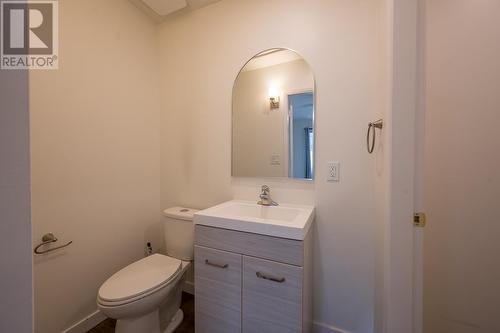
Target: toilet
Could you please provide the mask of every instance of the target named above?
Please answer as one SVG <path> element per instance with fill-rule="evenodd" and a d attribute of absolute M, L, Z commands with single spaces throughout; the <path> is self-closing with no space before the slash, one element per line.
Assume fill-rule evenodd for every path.
<path fill-rule="evenodd" d="M 184 278 L 184 274 L 191 264 L 193 257 L 194 236 L 193 215 L 197 210 L 181 207 L 167 208 L 163 213 L 164 234 L 167 255 L 157 254 L 150 255 L 131 264 L 117 272 L 104 282 L 98 291 L 97 304 L 100 311 L 108 317 L 117 319 L 115 333 L 172 333 L 183 320 L 183 313 L 180 308 Z"/>

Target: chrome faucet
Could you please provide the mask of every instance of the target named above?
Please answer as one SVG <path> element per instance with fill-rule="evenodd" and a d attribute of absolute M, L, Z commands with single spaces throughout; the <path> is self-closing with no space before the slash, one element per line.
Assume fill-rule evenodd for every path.
<path fill-rule="evenodd" d="M 261 189 L 260 198 L 261 200 L 257 202 L 257 204 L 265 206 L 278 206 L 278 203 L 271 199 L 269 186 L 265 185 L 263 185 Z"/>

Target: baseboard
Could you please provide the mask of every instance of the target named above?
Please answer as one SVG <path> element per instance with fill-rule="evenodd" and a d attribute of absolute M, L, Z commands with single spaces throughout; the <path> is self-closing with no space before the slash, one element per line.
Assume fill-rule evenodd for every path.
<path fill-rule="evenodd" d="M 185 281 L 184 285 L 183 286 L 183 291 L 192 295 L 194 295 L 194 283 L 191 281 Z"/>
<path fill-rule="evenodd" d="M 101 322 L 106 319 L 106 316 L 103 314 L 98 310 L 96 310 L 96 311 L 76 323 L 62 332 L 63 333 L 85 333 L 97 325 Z"/>
<path fill-rule="evenodd" d="M 89 330 L 97 325 L 101 322 L 107 317 L 98 310 L 97 310 L 86 317 L 65 330 L 61 333 L 85 333 Z M 313 324 L 313 333 L 350 333 L 349 331 L 345 330 L 329 325 L 315 321 Z M 183 288 L 183 291 L 194 295 L 194 285 L 192 282 L 186 281 Z"/>
<path fill-rule="evenodd" d="M 351 332 L 335 327 L 322 323 L 317 322 L 313 322 L 313 332 L 316 333 L 349 333 Z"/>

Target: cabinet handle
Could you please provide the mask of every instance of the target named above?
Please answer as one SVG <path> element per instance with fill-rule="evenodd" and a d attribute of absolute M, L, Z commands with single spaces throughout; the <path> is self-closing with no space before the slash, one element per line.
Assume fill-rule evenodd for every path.
<path fill-rule="evenodd" d="M 256 276 L 259 278 L 260 278 L 276 282 L 281 283 L 285 282 L 285 278 L 283 277 L 281 277 L 279 278 L 267 275 L 260 272 L 256 272 Z"/>
<path fill-rule="evenodd" d="M 211 262 L 207 259 L 205 259 L 205 264 L 208 265 L 224 269 L 228 267 L 228 264 L 223 264 Z"/>

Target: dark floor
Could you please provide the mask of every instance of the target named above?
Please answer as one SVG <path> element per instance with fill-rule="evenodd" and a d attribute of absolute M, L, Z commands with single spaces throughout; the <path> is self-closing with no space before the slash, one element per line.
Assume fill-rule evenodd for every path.
<path fill-rule="evenodd" d="M 194 297 L 187 293 L 183 293 L 182 297 L 182 301 L 181 308 L 184 313 L 184 320 L 180 325 L 175 331 L 175 333 L 194 333 Z M 112 319 L 107 319 L 86 333 L 113 333 L 115 330 L 115 325 L 116 321 Z"/>

